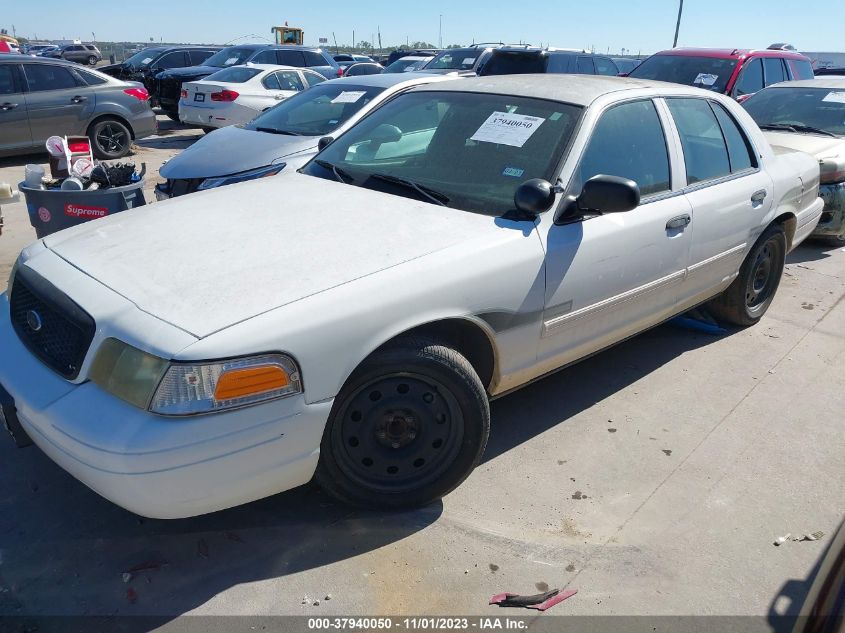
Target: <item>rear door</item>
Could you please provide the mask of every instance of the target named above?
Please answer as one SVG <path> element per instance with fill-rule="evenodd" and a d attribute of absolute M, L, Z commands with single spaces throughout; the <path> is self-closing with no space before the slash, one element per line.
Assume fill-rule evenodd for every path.
<path fill-rule="evenodd" d="M 23 88 L 23 83 L 19 65 L 11 63 L 0 63 L 0 152 L 25 148 L 32 145 L 32 137 L 27 116 L 27 106 Z"/>
<path fill-rule="evenodd" d="M 739 99 L 752 95 L 764 87 L 764 81 L 763 66 L 761 58 L 757 57 L 746 61 L 743 65 L 732 91 L 732 97 Z"/>
<path fill-rule="evenodd" d="M 49 137 L 55 135 L 84 135 L 87 131 L 87 126 L 95 107 L 95 94 L 91 87 L 80 84 L 68 66 L 56 64 L 38 63 L 24 63 L 23 68 L 28 90 L 26 96 L 27 108 L 33 144 L 37 146 L 44 144 Z"/>

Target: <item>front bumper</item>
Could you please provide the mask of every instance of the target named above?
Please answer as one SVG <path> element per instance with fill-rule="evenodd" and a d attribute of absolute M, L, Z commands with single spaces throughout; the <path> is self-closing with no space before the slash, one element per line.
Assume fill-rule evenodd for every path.
<path fill-rule="evenodd" d="M 301 395 L 227 412 L 179 418 L 154 415 L 121 401 L 90 382 L 71 384 L 46 367 L 25 348 L 10 325 L 8 297 L 0 294 L 0 383 L 14 400 L 18 421 L 29 436 L 53 461 L 100 495 L 136 514 L 154 518 L 182 518 L 220 510 L 272 495 L 308 482 L 316 468 L 320 442 L 332 401 L 308 404 Z"/>
<path fill-rule="evenodd" d="M 812 235 L 817 236 L 845 237 L 845 183 L 837 183 L 835 184 L 824 184 L 820 186 L 819 194 L 824 201 L 824 207 L 821 218 Z"/>

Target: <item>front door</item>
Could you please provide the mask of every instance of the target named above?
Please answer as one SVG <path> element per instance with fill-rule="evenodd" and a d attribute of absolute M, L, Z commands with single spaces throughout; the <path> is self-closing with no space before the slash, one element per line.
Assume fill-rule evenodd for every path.
<path fill-rule="evenodd" d="M 632 211 L 587 218 L 571 224 L 554 225 L 550 212 L 542 217 L 540 231 L 546 250 L 546 295 L 539 355 L 540 372 L 548 371 L 608 346 L 670 316 L 675 308 L 688 259 L 691 240 L 688 229 L 691 213 L 689 204 L 679 188 L 673 187 L 669 153 L 661 118 L 653 100 L 644 99 L 613 106 L 602 114 L 595 127 L 568 190 L 577 195 L 583 182 L 598 174 L 621 176 L 635 181 L 641 189 L 641 204 Z"/>

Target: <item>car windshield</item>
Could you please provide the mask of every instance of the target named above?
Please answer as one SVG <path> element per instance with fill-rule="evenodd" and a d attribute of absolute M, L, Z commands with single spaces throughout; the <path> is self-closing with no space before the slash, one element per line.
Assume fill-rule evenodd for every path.
<path fill-rule="evenodd" d="M 845 89 L 798 87 L 772 88 L 761 90 L 742 104 L 759 126 L 772 125 L 795 126 L 798 132 L 805 131 L 800 128 L 812 128 L 840 136 L 845 136 Z"/>
<path fill-rule="evenodd" d="M 126 59 L 124 63 L 128 66 L 139 69 L 147 67 L 158 54 L 165 49 L 153 48 L 146 49 L 139 52 Z"/>
<path fill-rule="evenodd" d="M 248 129 L 300 136 L 323 136 L 331 133 L 386 89 L 382 87 L 364 86 L 343 82 L 337 83 L 327 82 L 312 87 L 287 99 L 277 106 L 258 116 L 244 127 Z"/>
<path fill-rule="evenodd" d="M 228 47 L 219 51 L 207 59 L 203 65 L 225 68 L 226 67 L 243 64 L 255 52 L 255 48 Z"/>
<path fill-rule="evenodd" d="M 457 49 L 440 52 L 426 67 L 426 70 L 434 69 L 437 70 L 447 69 L 454 70 L 471 70 L 476 61 L 483 51 L 483 49 Z"/>
<path fill-rule="evenodd" d="M 431 58 L 419 59 L 412 59 L 405 57 L 398 60 L 389 65 L 384 71 L 386 73 L 392 73 L 409 72 L 421 69 L 431 60 Z"/>
<path fill-rule="evenodd" d="M 503 52 L 494 54 L 484 66 L 482 75 L 501 75 L 535 73 L 544 73 L 548 60 L 548 56 L 539 54 L 535 52 L 523 53 L 525 52 Z"/>
<path fill-rule="evenodd" d="M 644 61 L 629 73 L 630 77 L 663 81 L 699 87 L 721 93 L 725 92 L 729 81 L 737 65 L 737 60 L 696 56 L 668 55 L 654 55 Z"/>
<path fill-rule="evenodd" d="M 257 68 L 253 68 L 246 66 L 235 66 L 237 67 L 226 68 L 211 74 L 204 79 L 229 83 L 243 83 L 254 77 L 263 71 Z"/>
<path fill-rule="evenodd" d="M 404 94 L 377 109 L 323 150 L 303 169 L 304 173 L 353 185 L 411 197 L 463 210 L 497 216 L 513 211 L 515 190 L 527 179 L 540 178 L 551 181 L 581 113 L 581 107 L 552 101 L 498 94 L 420 91 Z"/>

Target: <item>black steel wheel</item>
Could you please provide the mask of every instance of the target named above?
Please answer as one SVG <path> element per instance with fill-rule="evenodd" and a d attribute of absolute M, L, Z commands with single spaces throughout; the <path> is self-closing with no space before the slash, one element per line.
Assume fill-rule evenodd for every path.
<path fill-rule="evenodd" d="M 94 156 L 100 159 L 110 160 L 124 157 L 129 153 L 132 142 L 132 134 L 125 124 L 115 119 L 103 119 L 94 123 L 89 129 L 88 135 L 91 140 Z"/>
<path fill-rule="evenodd" d="M 708 303 L 708 307 L 715 316 L 736 325 L 749 326 L 758 322 L 769 308 L 779 286 L 785 262 L 787 242 L 783 226 L 778 223 L 767 228 L 757 241 L 741 267 L 738 276 L 726 290 Z"/>
<path fill-rule="evenodd" d="M 92 55 L 88 57 L 88 63 L 91 67 L 96 65 L 98 61 L 97 57 Z"/>
<path fill-rule="evenodd" d="M 403 339 L 366 359 L 347 382 L 336 399 L 323 438 L 317 479 L 322 487 L 344 502 L 362 506 L 389 508 L 413 507 L 434 501 L 458 486 L 478 464 L 489 434 L 489 407 L 483 386 L 469 362 L 455 350 L 429 340 Z"/>

